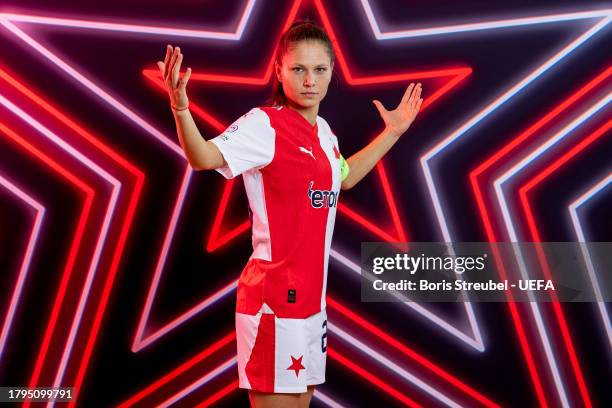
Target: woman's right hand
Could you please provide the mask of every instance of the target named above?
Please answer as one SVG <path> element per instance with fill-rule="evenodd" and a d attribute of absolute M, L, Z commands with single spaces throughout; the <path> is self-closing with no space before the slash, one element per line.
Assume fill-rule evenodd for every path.
<path fill-rule="evenodd" d="M 191 74 L 191 68 L 187 69 L 185 74 L 179 79 L 180 66 L 184 55 L 180 53 L 180 47 L 173 48 L 171 45 L 167 45 L 165 58 L 164 62 L 160 61 L 156 61 L 161 72 L 165 85 L 170 97 L 171 107 L 176 110 L 183 110 L 189 108 L 189 103 L 186 91 L 186 86 Z"/>

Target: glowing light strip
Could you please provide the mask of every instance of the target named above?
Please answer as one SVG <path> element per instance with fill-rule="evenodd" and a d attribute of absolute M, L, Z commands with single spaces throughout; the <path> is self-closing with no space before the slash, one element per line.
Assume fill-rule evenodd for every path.
<path fill-rule="evenodd" d="M 493 230 L 489 213 L 486 207 L 482 191 L 479 182 L 479 177 L 504 157 L 508 155 L 536 132 L 561 114 L 605 80 L 612 73 L 612 68 L 608 68 L 574 91 L 561 103 L 521 133 L 509 143 L 485 160 L 469 173 L 469 177 L 480 214 L 484 224 L 485 233 L 489 242 L 495 242 L 499 240 Z M 537 395 L 541 405 L 546 405 L 546 403 L 541 385 L 529 347 L 526 340 L 516 306 L 512 302 L 512 295 L 509 299 L 509 306 L 514 320 L 521 345 L 524 351 L 528 366 L 534 380 Z M 588 395 L 582 379 L 578 362 L 573 351 L 573 347 L 564 317 L 558 303 L 553 301 L 553 307 L 563 336 L 563 340 L 569 354 L 572 367 L 579 380 L 580 393 L 584 396 Z M 525 187 L 518 190 L 525 209 L 529 226 L 532 231 L 533 241 L 540 241 L 539 235 L 534 230 L 533 221 L 526 198 L 526 193 L 522 194 Z M 502 266 L 500 275 L 504 280 L 506 276 Z"/>
<path fill-rule="evenodd" d="M 166 408 L 181 400 L 183 398 L 195 390 L 204 385 L 208 382 L 212 380 L 225 371 L 230 368 L 237 364 L 237 357 L 233 357 L 220 365 L 214 369 L 210 371 L 205 375 L 189 385 L 168 399 L 155 406 L 161 408 Z"/>
<path fill-rule="evenodd" d="M 239 20 L 238 26 L 234 32 L 223 32 L 203 30 L 194 30 L 134 24 L 126 24 L 96 21 L 77 19 L 59 18 L 22 14 L 4 13 L 0 13 L 0 18 L 14 22 L 20 22 L 85 29 L 102 30 L 122 32 L 127 32 L 150 35 L 188 37 L 202 39 L 209 38 L 219 40 L 226 40 L 237 41 L 241 39 L 246 25 L 252 13 L 256 0 L 248 0 L 246 5 Z"/>
<path fill-rule="evenodd" d="M 231 292 L 237 287 L 237 279 L 219 291 L 214 295 L 208 298 L 197 306 L 193 308 L 188 312 L 188 316 L 184 315 L 165 326 L 152 335 L 149 335 L 145 341 L 133 345 L 133 351 L 139 351 L 143 348 L 149 345 L 172 329 L 185 322 L 189 318 L 200 311 L 211 306 Z M 455 380 L 442 370 L 438 368 L 435 370 L 437 374 L 442 376 L 446 380 L 455 385 L 457 385 Z M 464 386 L 460 388 L 472 396 L 477 399 L 482 399 L 482 397 Z M 440 320 L 441 324 L 448 324 L 434 315 L 433 317 Z M 408 301 L 407 304 L 411 304 Z M 425 360 L 422 357 L 421 360 Z M 428 312 L 424 309 L 425 312 Z"/>
<path fill-rule="evenodd" d="M 109 93 L 88 79 L 50 51 L 7 20 L 0 19 L 0 24 L 2 25 L 46 58 L 99 97 L 154 137 L 166 147 L 185 160 L 182 149 L 168 137 L 164 135 L 158 130 L 148 123 L 134 112 L 123 104 Z"/>
<path fill-rule="evenodd" d="M 458 129 L 427 152 L 421 158 L 421 164 L 436 216 L 445 242 L 452 242 L 452 238 L 444 214 L 442 206 L 428 162 L 437 155 L 442 152 L 445 148 L 465 134 L 469 130 L 483 120 L 490 114 L 553 66 L 567 56 L 577 48 L 603 29 L 611 20 L 610 15 L 603 19 L 577 38 L 547 61 L 513 86 L 501 96 L 488 105 Z M 538 387 L 538 379 L 534 378 L 536 389 L 541 402 L 543 396 Z M 519 333 L 519 337 L 523 338 L 521 325 L 517 326 Z M 538 375 L 534 371 L 530 371 L 533 375 Z M 526 355 L 528 359 L 531 357 Z"/>
<path fill-rule="evenodd" d="M 313 394 L 313 398 L 315 398 L 326 405 L 331 408 L 345 408 L 345 406 L 339 403 L 329 396 L 318 390 L 318 388 L 315 388 L 315 390 Z"/>
<path fill-rule="evenodd" d="M 404 80 L 415 77 L 456 76 L 455 80 L 450 82 L 425 101 L 423 107 L 431 104 L 433 100 L 440 97 L 443 93 L 462 80 L 471 72 L 470 68 L 415 72 L 406 74 L 365 77 L 354 79 L 346 63 L 342 63 L 343 73 L 346 77 L 347 82 L 353 85 L 361 85 L 389 81 Z M 142 315 L 132 348 L 136 352 L 152 342 L 168 332 L 169 326 L 163 327 L 156 332 L 156 338 L 148 338 L 143 342 L 142 337 L 145 330 L 149 312 L 157 289 L 157 285 L 149 287 L 145 309 Z M 202 80 L 262 85 L 268 82 L 272 72 L 272 59 L 263 78 L 202 74 L 194 74 L 192 78 Z M 467 310 L 473 332 L 476 341 L 457 330 L 453 331 L 460 333 L 459 339 L 466 339 L 469 345 L 476 344 L 477 350 L 485 350 L 472 307 L 469 302 L 464 302 L 464 306 Z M 390 192 L 382 163 L 377 166 L 378 173 L 381 177 L 389 206 L 392 214 L 396 213 L 393 198 Z M 248 227 L 248 223 L 244 223 L 222 238 L 211 244 L 210 239 L 207 247 L 209 251 L 216 248 L 229 240 L 230 236 L 234 236 Z M 195 104 L 193 104 L 193 110 L 220 131 L 223 129 L 223 125 Z M 340 203 L 339 210 L 370 229 L 370 223 Z M 335 38 L 331 25 L 320 2 L 316 0 L 315 4 L 331 36 Z M 159 80 L 159 73 L 154 70 L 143 70 L 144 75 L 163 90 L 163 85 Z M 158 282 L 162 273 L 166 255 L 164 254 L 158 263 L 154 278 Z M 399 219 L 395 216 L 394 221 L 400 241 L 406 241 L 405 237 Z M 228 197 L 234 181 L 229 181 L 224 190 L 221 207 Z M 211 235 L 216 237 L 216 231 L 220 223 L 220 213 L 217 213 Z M 297 12 L 300 1 L 295 1 L 290 12 L 290 21 Z M 175 328 L 177 323 L 185 322 L 184 316 L 180 316 L 170 323 Z M 186 312 L 192 317 L 194 311 L 205 305 L 198 305 Z M 375 226 L 373 230 L 376 234 L 381 230 Z M 417 307 L 415 311 L 426 310 L 422 307 Z M 434 314 L 430 313 L 425 317 L 433 316 L 440 321 Z M 340 54 L 338 59 L 344 61 Z M 171 240 L 173 235 L 166 236 Z M 394 238 L 390 236 L 386 239 Z M 389 235 L 383 232 L 385 236 Z"/>
<path fill-rule="evenodd" d="M 148 294 L 144 312 L 141 316 L 136 337 L 135 337 L 131 348 L 133 352 L 138 352 L 156 341 L 172 330 L 184 323 L 195 315 L 213 305 L 231 293 L 237 288 L 238 280 L 235 280 L 214 294 L 210 296 L 173 320 L 143 339 L 146 326 L 149 317 L 153 299 L 161 276 L 161 269 L 157 269 L 154 279 L 155 284 L 151 286 Z"/>
<path fill-rule="evenodd" d="M 185 161 L 184 153 L 181 148 L 167 137 L 119 102 L 100 87 L 89 80 L 23 32 L 13 25 L 5 21 L 0 20 L 0 24 L 3 25 L 28 44 L 62 69 L 109 104 L 140 126 L 153 136 L 165 146 L 174 152 Z M 168 250 L 172 242 L 177 223 L 192 173 L 192 169 L 188 166 L 186 166 L 185 174 L 164 240 L 161 257 L 158 260 L 158 264 L 155 274 L 158 275 L 158 271 L 162 270 L 166 259 Z M 138 335 L 133 346 L 133 350 L 137 350 L 141 348 L 139 344 L 141 337 L 145 327 L 139 324 Z M 159 333 L 163 335 L 167 330 Z"/>
<path fill-rule="evenodd" d="M 535 219 L 528 197 L 529 192 L 551 174 L 603 136 L 612 129 L 612 119 L 592 132 L 590 132 L 588 136 L 583 138 L 551 163 L 546 168 L 520 187 L 518 189 L 519 200 L 527 222 L 528 228 L 531 238 L 530 240 L 538 243 L 542 241 L 541 235 L 537 228 Z M 552 296 L 552 307 L 557 320 L 564 346 L 566 347 L 572 370 L 576 378 L 579 391 L 585 405 L 590 407 L 592 405 L 582 371 L 561 305 L 558 300 L 558 296 L 553 291 Z M 538 251 L 538 258 L 546 279 L 553 279 L 548 262 L 547 263 L 541 244 L 536 247 Z"/>
<path fill-rule="evenodd" d="M 497 198 L 500 204 L 504 221 L 510 237 L 511 242 L 518 242 L 517 236 L 503 191 L 503 184 L 505 183 L 515 175 L 566 136 L 577 127 L 604 107 L 610 100 L 612 94 L 609 94 L 538 148 L 493 182 Z M 532 293 L 528 292 L 531 301 L 529 302 L 536 322 L 537 329 L 542 341 L 549 366 L 551 370 L 556 387 L 564 407 L 570 406 L 560 373 L 558 369 L 542 317 L 537 302 L 535 302 Z M 514 247 L 515 254 L 519 263 L 521 275 L 524 279 L 529 279 L 520 248 Z"/>
<path fill-rule="evenodd" d="M 132 346 L 132 351 L 140 351 L 140 350 L 182 323 L 199 311 L 204 309 L 210 304 L 223 297 L 223 295 L 230 292 L 226 291 L 220 296 L 213 295 L 213 301 L 206 300 L 176 319 L 172 322 L 157 330 L 153 337 L 148 337 L 142 341 L 150 312 L 161 277 L 167 257 L 175 232 L 177 223 L 180 216 L 191 178 L 193 172 L 190 166 L 186 166 L 185 171 L 169 224 L 155 270 L 153 280 L 149 288 L 144 308 L 140 318 L 137 330 Z M 190 317 L 183 317 L 188 314 Z"/>
<path fill-rule="evenodd" d="M 91 169 L 110 184 L 112 185 L 111 197 L 105 213 L 103 224 L 96 245 L 88 273 L 85 285 L 85 289 L 82 293 L 69 335 L 69 339 L 63 352 L 62 358 L 55 382 L 55 386 L 59 386 L 62 377 L 73 346 L 73 342 L 79 327 L 87 296 L 98 266 L 100 258 L 102 252 L 121 188 L 121 183 L 111 175 L 77 150 L 68 144 L 58 136 L 28 114 L 0 95 L 0 103 L 39 132 L 79 161 Z"/>
<path fill-rule="evenodd" d="M 48 59 L 57 65 L 106 102 L 118 110 L 130 119 L 139 125 L 164 145 L 177 154 L 186 162 L 182 148 L 165 136 L 111 96 L 100 87 L 89 80 L 23 32 L 9 22 L 0 20 L 0 23 Z M 159 257 L 155 275 L 158 279 L 167 257 L 168 250 L 171 244 L 182 207 L 193 169 L 186 165 L 185 174 L 164 240 L 161 257 Z M 146 324 L 146 320 L 141 320 L 137 335 L 132 349 L 137 350 L 141 349 L 140 340 L 144 331 L 144 324 Z M 158 331 L 159 337 L 169 330 Z M 152 300 L 147 299 L 149 310 L 151 305 Z M 187 320 L 179 318 L 180 322 Z M 172 327 L 176 327 L 175 323 Z"/>
<path fill-rule="evenodd" d="M 74 384 L 76 390 L 73 398 L 76 400 L 89 358 L 92 351 L 111 288 L 123 251 L 144 182 L 145 176 L 141 171 L 120 155 L 115 152 L 64 114 L 30 90 L 28 86 L 15 79 L 0 68 L 0 76 L 9 84 L 32 101 L 50 115 L 55 118 L 95 147 L 99 151 L 132 174 L 136 180 L 127 206 L 125 219 L 123 220 L 116 247 L 112 256 L 108 274 L 97 308 L 78 370 Z M 34 372 L 31 379 L 34 384 L 37 380 L 41 366 L 52 334 L 59 309 L 70 274 L 64 273 L 49 322 L 35 366 Z M 85 208 L 89 209 L 94 198 L 93 190 L 87 188 L 88 194 Z M 75 242 L 80 242 L 79 237 L 75 236 Z"/>
<path fill-rule="evenodd" d="M 12 24 L 7 22 L 3 24 L 19 37 L 76 79 L 122 113 L 127 116 L 173 150 L 184 159 L 182 151 L 176 144 L 171 142 L 158 131 L 137 116 L 127 108 L 122 105 L 118 102 L 105 91 L 82 76 L 60 59 L 43 47 Z M 170 229 L 167 232 L 164 247 L 169 246 L 172 240 L 175 224 L 171 223 Z M 406 80 L 410 76 L 402 75 L 396 75 L 395 77 L 386 78 L 386 80 Z M 465 307 L 469 309 L 468 314 L 474 320 L 474 314 L 469 303 L 465 303 Z M 183 196 L 187 185 L 183 184 L 178 195 Z M 139 340 L 137 335 L 133 349 L 139 349 Z M 480 333 L 476 333 L 477 344 L 482 343 Z M 182 201 L 174 207 L 179 210 L 182 206 Z M 357 84 L 366 83 L 371 83 L 367 80 L 362 80 Z M 346 80 L 353 81 L 349 72 Z M 163 264 L 165 260 L 165 256 L 158 264 Z M 179 214 L 175 212 L 172 217 L 173 219 Z M 190 172 L 191 170 L 188 166 L 186 171 Z M 428 102 L 432 101 L 433 95 Z M 478 346 L 481 350 L 484 347 Z M 473 343 L 470 338 L 470 344 Z M 296 5 L 300 2 L 295 2 Z"/>
<path fill-rule="evenodd" d="M 233 357 L 207 373 L 207 374 L 195 381 L 180 391 L 156 406 L 160 408 L 166 408 L 171 406 L 179 401 L 197 389 L 203 386 L 230 368 L 235 366 L 237 363 L 237 357 Z M 333 408 L 342 408 L 343 406 L 336 402 L 331 398 L 320 392 L 316 391 L 314 392 L 313 397 Z"/>
<path fill-rule="evenodd" d="M 22 289 L 28 273 L 32 258 L 38 239 L 46 208 L 20 188 L 0 174 L 0 184 L 22 201 L 34 209 L 35 213 L 33 225 L 30 234 L 19 272 L 15 287 L 10 300 L 9 306 L 0 336 L 0 360 L 1 360 L 3 352 L 12 324 L 14 316 L 20 300 Z"/>
<path fill-rule="evenodd" d="M 446 138 L 423 155 L 420 159 L 427 187 L 431 197 L 435 213 L 442 232 L 444 242 L 452 242 L 453 240 L 447 224 L 442 206 L 428 162 L 437 155 L 449 145 L 460 137 L 508 100 L 520 91 L 559 61 L 569 54 L 580 45 L 585 42 L 608 24 L 611 18 L 608 16 L 589 30 L 579 37 L 534 71 L 507 91 L 500 97 L 483 109 L 475 116 Z M 473 314 L 470 303 L 470 309 L 467 311 L 471 321 Z M 482 342 L 481 334 L 475 331 L 478 341 Z M 475 326 L 477 330 L 479 326 Z"/>
<path fill-rule="evenodd" d="M 488 105 L 459 128 L 424 154 L 420 159 L 425 178 L 442 234 L 444 242 L 452 242 L 452 238 L 444 214 L 441 203 L 429 165 L 429 161 L 439 154 L 451 144 L 460 138 L 506 102 L 513 97 L 548 70 L 570 54 L 577 48 L 603 29 L 612 19 L 608 17 L 594 26 L 565 47 L 546 62 L 520 81 L 514 85 L 501 96 Z"/>
<path fill-rule="evenodd" d="M 400 80 L 400 78 L 396 78 L 399 80 Z M 14 25 L 13 28 L 15 28 Z M 30 43 L 30 45 L 31 45 L 31 44 Z M 39 51 L 40 51 L 40 50 L 39 49 Z"/>
<path fill-rule="evenodd" d="M 334 324 L 328 321 L 328 329 L 336 333 L 338 337 L 345 341 L 361 352 L 373 359 L 407 381 L 416 385 L 426 393 L 438 400 L 447 406 L 452 407 L 461 407 L 461 405 L 451 399 L 433 387 L 429 385 L 415 375 L 401 367 L 392 361 L 368 346 Z"/>
<path fill-rule="evenodd" d="M 377 40 L 388 40 L 452 34 L 485 30 L 498 29 L 531 25 L 581 20 L 608 16 L 612 13 L 612 9 L 592 10 L 578 12 L 553 14 L 540 16 L 516 18 L 510 19 L 489 21 L 476 23 L 449 25 L 419 29 L 401 30 L 382 32 L 376 20 L 370 4 L 368 0 L 360 0 L 367 18 L 367 20 Z"/>
<path fill-rule="evenodd" d="M 568 207 L 574 229 L 576 233 L 579 242 L 587 242 L 584 231 L 581 224 L 578 211 L 582 206 L 592 199 L 599 193 L 612 183 L 612 172 L 571 203 Z M 581 245 L 582 252 L 587 268 L 589 277 L 591 281 L 597 300 L 598 308 L 601 316 L 605 331 L 607 335 L 611 353 L 612 351 L 612 329 L 610 321 L 610 317 L 603 299 L 601 289 L 589 251 L 585 245 Z"/>
<path fill-rule="evenodd" d="M 33 145 L 17 134 L 0 121 L 0 130 L 34 157 L 50 167 L 73 184 L 84 193 L 84 202 L 78 218 L 78 223 L 71 244 L 58 291 L 57 298 L 63 298 L 71 275 L 75 267 L 75 262 L 79 252 L 81 243 L 95 197 L 95 193 L 93 189 L 82 180 L 55 161 Z M 36 381 L 34 378 L 39 375 L 42 363 L 52 335 L 52 328 L 58 317 L 60 306 L 57 300 L 53 306 L 47 327 L 44 336 L 40 352 L 36 361 L 33 375 L 30 386 L 36 386 Z M 26 401 L 23 406 L 27 406 L 28 402 Z M 0 76 L 2 76 L 2 71 L 0 71 Z"/>

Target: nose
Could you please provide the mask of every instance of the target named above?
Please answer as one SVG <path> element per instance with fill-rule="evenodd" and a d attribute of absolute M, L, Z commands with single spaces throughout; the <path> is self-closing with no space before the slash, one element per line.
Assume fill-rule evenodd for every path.
<path fill-rule="evenodd" d="M 307 72 L 304 78 L 304 86 L 306 86 L 310 87 L 315 85 L 314 75 L 312 73 L 308 72 Z"/>

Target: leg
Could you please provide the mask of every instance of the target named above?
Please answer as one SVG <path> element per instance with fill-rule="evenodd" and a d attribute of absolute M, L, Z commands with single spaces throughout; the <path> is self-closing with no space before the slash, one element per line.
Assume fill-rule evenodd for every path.
<path fill-rule="evenodd" d="M 300 396 L 307 393 L 298 394 L 284 393 L 266 393 L 257 391 L 249 390 L 249 397 L 251 405 L 251 408 L 300 408 L 299 402 L 301 397 Z"/>
<path fill-rule="evenodd" d="M 308 385 L 307 388 L 307 392 L 299 394 L 299 408 L 309 408 L 310 404 L 314 391 L 315 386 L 313 385 Z"/>

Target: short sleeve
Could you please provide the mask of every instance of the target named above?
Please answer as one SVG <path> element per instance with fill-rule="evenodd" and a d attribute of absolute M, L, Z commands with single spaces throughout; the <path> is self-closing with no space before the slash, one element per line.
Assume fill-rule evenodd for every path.
<path fill-rule="evenodd" d="M 233 178 L 253 168 L 261 168 L 270 163 L 274 157 L 275 139 L 275 130 L 271 127 L 268 115 L 262 109 L 254 108 L 238 119 L 221 134 L 211 140 L 219 149 L 228 165 L 214 169 L 228 179 Z"/>

